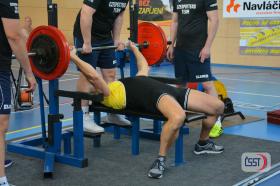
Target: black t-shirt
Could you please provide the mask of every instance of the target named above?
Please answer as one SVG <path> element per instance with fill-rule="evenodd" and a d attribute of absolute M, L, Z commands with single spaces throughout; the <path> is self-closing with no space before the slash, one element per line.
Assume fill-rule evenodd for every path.
<path fill-rule="evenodd" d="M 101 40 L 112 39 L 112 33 L 113 25 L 116 19 L 120 13 L 124 11 L 128 3 L 128 0 L 84 0 L 84 4 L 85 4 L 91 7 L 96 10 L 92 17 L 93 22 L 91 31 L 92 35 L 92 41 Z M 79 38 L 77 39 L 83 40 L 83 39 L 80 26 L 80 17 L 81 11 L 80 11 L 77 16 L 74 27 L 74 37 Z"/>
<path fill-rule="evenodd" d="M 18 6 L 18 0 L 1 0 L 0 3 L 0 69 L 1 71 L 5 70 L 9 70 L 11 65 L 11 59 L 12 51 L 8 42 L 4 29 L 3 25 L 2 18 L 17 19 L 19 19 Z"/>
<path fill-rule="evenodd" d="M 173 12 L 178 13 L 178 27 L 177 34 L 176 47 L 184 49 L 199 49 L 203 48 L 207 39 L 208 22 L 208 18 L 206 12 L 208 11 L 217 10 L 218 6 L 217 5 L 217 0 L 173 0 Z"/>

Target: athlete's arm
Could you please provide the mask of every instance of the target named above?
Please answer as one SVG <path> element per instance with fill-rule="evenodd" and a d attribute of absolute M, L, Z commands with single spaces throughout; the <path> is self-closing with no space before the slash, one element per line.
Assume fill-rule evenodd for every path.
<path fill-rule="evenodd" d="M 172 43 L 173 44 L 169 45 L 174 47 L 176 40 L 177 35 L 178 23 L 178 14 L 177 12 L 173 12 L 172 19 L 172 21 L 170 29 L 170 39 Z"/>
<path fill-rule="evenodd" d="M 103 93 L 104 96 L 109 96 L 109 89 L 106 83 L 103 79 L 93 67 L 89 64 L 80 59 L 76 54 L 76 51 L 73 47 L 70 54 L 71 58 L 71 59 L 77 66 L 79 69 L 87 79 L 92 85 Z"/>
<path fill-rule="evenodd" d="M 135 75 L 138 76 L 148 76 L 149 71 L 149 67 L 147 61 L 140 51 L 139 50 L 135 45 L 133 42 L 130 42 L 127 44 L 129 49 L 134 53 L 136 60 L 138 71 L 139 72 Z"/>
<path fill-rule="evenodd" d="M 116 19 L 114 23 L 113 29 L 113 33 L 112 31 L 115 46 L 119 47 L 118 48 L 118 50 L 122 50 L 124 49 L 124 45 L 121 41 L 120 43 L 120 35 L 123 22 L 124 12 L 124 11 L 120 13 Z"/>
<path fill-rule="evenodd" d="M 211 46 L 213 42 L 216 35 L 216 33 L 218 29 L 219 23 L 218 14 L 218 10 L 213 10 L 211 11 L 207 11 L 208 21 L 209 19 L 208 32 L 208 36 L 205 44 L 203 49 L 202 50 L 200 54 L 201 62 L 204 62 L 204 60 L 210 57 L 210 52 Z"/>
<path fill-rule="evenodd" d="M 36 81 L 32 72 L 27 53 L 27 51 L 24 37 L 23 37 L 21 32 L 20 23 L 18 19 L 16 19 L 2 18 L 2 20 L 6 36 L 8 40 L 10 46 L 13 52 L 20 63 L 25 73 L 25 75 L 29 85 L 28 91 L 34 91 L 36 86 Z"/>
<path fill-rule="evenodd" d="M 90 53 L 92 52 L 91 39 L 92 39 L 91 37 L 92 21 L 92 17 L 93 15 L 96 11 L 97 10 L 85 4 L 83 4 L 82 7 L 80 17 L 80 23 L 81 31 L 84 43 L 83 44 L 83 53 Z"/>
<path fill-rule="evenodd" d="M 172 43 L 171 44 L 168 49 L 167 54 L 167 59 L 171 61 L 174 57 L 174 48 L 176 41 L 177 36 L 178 24 L 178 14 L 177 12 L 173 12 L 172 19 L 172 21 L 170 29 L 170 39 Z"/>

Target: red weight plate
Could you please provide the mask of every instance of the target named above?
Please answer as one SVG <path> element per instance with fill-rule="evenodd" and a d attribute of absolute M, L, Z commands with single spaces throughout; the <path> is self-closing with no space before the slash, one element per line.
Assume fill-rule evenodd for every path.
<path fill-rule="evenodd" d="M 27 48 L 29 52 L 31 49 L 32 43 L 34 39 L 38 36 L 43 35 L 45 35 L 49 37 L 54 40 L 55 44 L 57 45 L 59 57 L 58 63 L 55 69 L 50 73 L 45 73 L 37 69 L 33 63 L 32 58 L 33 57 L 30 57 L 31 67 L 34 74 L 38 77 L 45 80 L 53 80 L 58 78 L 62 76 L 66 71 L 69 65 L 70 61 L 70 54 L 69 45 L 64 35 L 60 30 L 55 27 L 51 26 L 39 26 L 32 31 L 28 39 L 27 44 Z"/>
<path fill-rule="evenodd" d="M 165 56 L 167 48 L 167 40 L 164 32 L 161 27 L 153 23 L 149 22 L 142 22 L 138 24 L 138 43 L 148 42 L 149 46 L 146 48 L 141 49 L 141 51 L 150 66 L 161 62 Z"/>

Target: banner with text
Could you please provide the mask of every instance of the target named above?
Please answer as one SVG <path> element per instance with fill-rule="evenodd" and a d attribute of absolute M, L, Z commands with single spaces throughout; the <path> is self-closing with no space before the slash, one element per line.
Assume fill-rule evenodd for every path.
<path fill-rule="evenodd" d="M 280 1 L 278 0 L 224 0 L 223 3 L 223 17 L 228 18 L 270 18 L 275 17 L 279 18 L 280 14 Z"/>
<path fill-rule="evenodd" d="M 156 23 L 162 26 L 169 26 L 171 22 L 172 14 L 171 6 L 172 4 L 172 0 L 139 0 L 139 20 L 142 21 L 149 21 L 158 22 Z"/>
<path fill-rule="evenodd" d="M 243 55 L 263 55 L 280 56 L 280 19 L 252 19 L 254 20 L 246 19 L 242 19 L 240 23 L 240 54 Z"/>

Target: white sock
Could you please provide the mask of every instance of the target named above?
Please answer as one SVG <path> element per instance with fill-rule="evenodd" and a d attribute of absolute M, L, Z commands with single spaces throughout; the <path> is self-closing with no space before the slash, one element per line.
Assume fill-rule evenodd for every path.
<path fill-rule="evenodd" d="M 3 186 L 9 186 L 6 176 L 5 177 L 1 177 L 0 180 L 0 185 Z"/>
<path fill-rule="evenodd" d="M 215 124 L 220 127 L 222 126 L 221 121 L 221 117 L 220 115 L 217 119 L 216 123 Z"/>
<path fill-rule="evenodd" d="M 82 106 L 82 110 L 84 114 L 85 112 L 85 114 L 89 112 L 89 106 Z"/>

